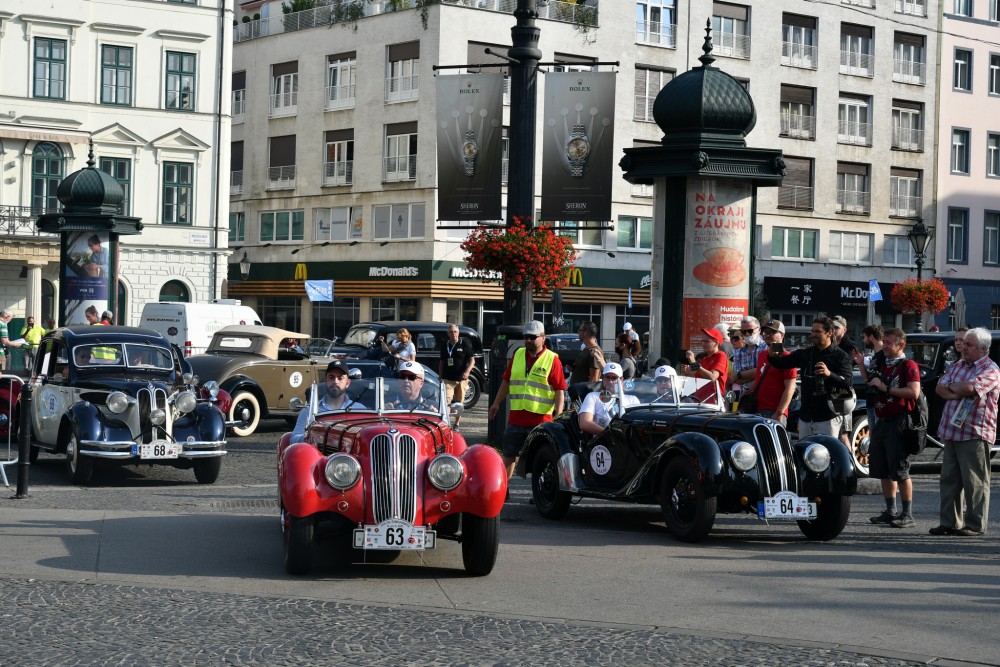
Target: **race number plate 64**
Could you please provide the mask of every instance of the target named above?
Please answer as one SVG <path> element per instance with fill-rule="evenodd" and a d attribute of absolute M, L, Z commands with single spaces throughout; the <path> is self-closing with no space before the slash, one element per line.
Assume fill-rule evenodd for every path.
<path fill-rule="evenodd" d="M 389 519 L 377 525 L 367 525 L 354 531 L 354 548 L 371 549 L 408 550 L 419 550 L 434 548 L 436 534 L 423 526 L 415 526 L 403 520 Z"/>
<path fill-rule="evenodd" d="M 758 508 L 758 514 L 760 518 L 769 519 L 781 519 L 800 520 L 813 518 L 817 516 L 816 504 L 809 502 L 808 498 L 799 497 L 789 491 L 783 491 L 772 497 L 766 497 Z"/>

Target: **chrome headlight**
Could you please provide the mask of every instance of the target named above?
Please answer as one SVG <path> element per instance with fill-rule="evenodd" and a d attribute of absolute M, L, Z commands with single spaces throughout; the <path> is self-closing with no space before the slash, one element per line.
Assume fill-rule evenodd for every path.
<path fill-rule="evenodd" d="M 183 391 L 176 396 L 175 401 L 175 405 L 180 412 L 185 414 L 193 411 L 197 405 L 197 400 L 194 394 L 189 391 Z"/>
<path fill-rule="evenodd" d="M 361 471 L 360 463 L 353 457 L 344 453 L 338 453 L 329 457 L 324 470 L 324 474 L 327 481 L 333 488 L 343 491 L 349 489 L 359 482 Z"/>
<path fill-rule="evenodd" d="M 182 373 L 182 383 L 186 385 L 192 385 L 195 381 L 195 376 L 191 373 Z"/>
<path fill-rule="evenodd" d="M 203 389 L 209 394 L 212 400 L 216 400 L 220 390 L 220 385 L 215 381 L 208 381 L 203 385 Z"/>
<path fill-rule="evenodd" d="M 736 442 L 731 448 L 730 453 L 731 459 L 736 468 L 745 472 L 755 468 L 757 461 L 757 453 L 752 444 L 744 441 Z"/>
<path fill-rule="evenodd" d="M 428 466 L 427 473 L 432 484 L 437 488 L 443 491 L 450 491 L 457 487 L 461 482 L 464 476 L 464 469 L 460 461 L 454 456 L 447 454 L 442 454 L 433 459 Z"/>
<path fill-rule="evenodd" d="M 803 458 L 805 464 L 812 472 L 819 473 L 825 471 L 830 467 L 831 460 L 831 456 L 829 451 L 825 445 L 817 443 L 813 443 L 806 448 Z"/>
<path fill-rule="evenodd" d="M 166 415 L 163 409 L 155 408 L 150 412 L 149 416 L 150 420 L 154 425 L 161 426 L 165 423 L 166 419 Z"/>
<path fill-rule="evenodd" d="M 121 414 L 128 408 L 129 402 L 127 395 L 122 392 L 114 392 L 109 394 L 106 400 L 106 405 L 111 412 L 115 414 Z"/>

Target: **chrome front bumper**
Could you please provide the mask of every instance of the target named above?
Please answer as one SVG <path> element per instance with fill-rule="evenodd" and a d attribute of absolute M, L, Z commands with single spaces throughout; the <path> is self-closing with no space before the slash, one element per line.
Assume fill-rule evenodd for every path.
<path fill-rule="evenodd" d="M 118 460 L 127 459 L 141 459 L 138 455 L 132 453 L 132 447 L 138 443 L 131 441 L 85 441 L 80 441 L 80 455 L 97 458 Z M 228 453 L 224 448 L 227 441 L 188 441 L 181 443 L 182 451 L 177 458 L 205 458 L 220 457 Z"/>

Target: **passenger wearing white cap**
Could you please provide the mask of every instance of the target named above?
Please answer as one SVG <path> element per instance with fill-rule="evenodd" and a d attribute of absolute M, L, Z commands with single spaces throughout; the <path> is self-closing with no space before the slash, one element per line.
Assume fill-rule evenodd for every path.
<path fill-rule="evenodd" d="M 661 365 L 654 370 L 654 380 L 656 384 L 657 396 L 653 402 L 673 402 L 676 398 L 674 390 L 679 388 L 676 384 L 676 380 L 677 374 L 674 368 L 668 365 Z"/>
<path fill-rule="evenodd" d="M 614 416 L 621 414 L 626 406 L 639 405 L 639 399 L 634 396 L 621 394 L 620 387 L 623 375 L 623 370 L 620 364 L 611 361 L 604 366 L 602 377 L 602 390 L 591 392 L 585 397 L 580 409 L 578 419 L 581 430 L 592 435 L 598 435 L 604 431 Z"/>

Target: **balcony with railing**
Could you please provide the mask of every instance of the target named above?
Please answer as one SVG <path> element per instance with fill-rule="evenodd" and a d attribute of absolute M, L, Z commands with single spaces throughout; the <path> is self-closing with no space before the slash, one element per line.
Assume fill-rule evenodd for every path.
<path fill-rule="evenodd" d="M 813 69 L 817 69 L 817 63 L 818 51 L 816 46 L 793 42 L 782 42 L 782 53 L 781 64 L 788 66 L 802 68 Z"/>
<path fill-rule="evenodd" d="M 268 172 L 268 181 L 267 190 L 277 190 L 294 189 L 296 184 L 296 165 L 286 165 L 288 166 L 269 167 Z"/>
<path fill-rule="evenodd" d="M 509 169 L 509 158 L 504 157 L 501 161 L 502 172 L 501 176 L 502 180 L 502 185 L 508 185 Z"/>
<path fill-rule="evenodd" d="M 841 213 L 860 214 L 867 214 L 870 210 L 870 192 L 837 189 L 837 211 Z"/>
<path fill-rule="evenodd" d="M 243 89 L 232 91 L 232 123 L 235 124 L 244 122 L 245 116 L 245 90 Z"/>
<path fill-rule="evenodd" d="M 396 77 L 390 77 L 385 80 L 385 102 L 394 102 L 414 100 L 418 99 L 418 85 L 419 75 L 415 75 Z"/>
<path fill-rule="evenodd" d="M 40 208 L 17 206 L 0 205 L 0 235 L 7 236 L 43 238 L 56 240 L 60 237 L 58 233 L 43 233 L 38 231 L 36 224 L 40 215 L 60 212 L 61 208 Z"/>
<path fill-rule="evenodd" d="M 894 125 L 892 128 L 892 148 L 899 150 L 910 151 L 923 151 L 923 130 Z"/>
<path fill-rule="evenodd" d="M 921 196 L 913 196 L 897 194 L 890 195 L 890 216 L 914 218 L 920 216 L 922 201 Z"/>
<path fill-rule="evenodd" d="M 393 182 L 414 181 L 416 178 L 416 155 L 402 155 L 400 156 L 388 157 L 384 158 L 382 182 Z"/>
<path fill-rule="evenodd" d="M 778 191 L 778 207 L 807 210 L 813 209 L 814 205 L 814 188 L 809 186 L 781 185 Z"/>
<path fill-rule="evenodd" d="M 910 60 L 894 59 L 893 80 L 899 82 L 922 85 L 926 83 L 926 66 L 924 63 Z"/>
<path fill-rule="evenodd" d="M 230 191 L 230 196 L 240 195 L 243 191 L 243 170 L 235 170 L 231 172 Z"/>
<path fill-rule="evenodd" d="M 926 17 L 927 13 L 926 4 L 926 0 L 895 0 L 894 5 L 894 12 L 899 13 L 922 17 Z"/>
<path fill-rule="evenodd" d="M 796 114 L 781 113 L 780 120 L 780 135 L 791 138 L 806 139 L 815 139 L 815 117 Z"/>
<path fill-rule="evenodd" d="M 676 48 L 677 28 L 676 24 L 667 24 L 659 22 L 636 20 L 636 42 L 638 43 L 665 47 L 670 48 Z"/>
<path fill-rule="evenodd" d="M 245 21 L 233 26 L 233 40 L 237 43 L 273 35 L 319 27 L 327 27 L 339 23 L 350 23 L 366 17 L 414 8 L 417 3 L 413 0 L 380 0 L 369 2 L 359 0 L 334 2 L 327 0 L 325 4 L 311 9 L 250 21 Z M 538 5 L 538 18 L 587 26 L 598 26 L 599 0 L 585 4 L 558 0 Z M 517 0 L 441 0 L 444 4 L 502 13 L 510 15 L 517 6 Z"/>
<path fill-rule="evenodd" d="M 340 161 L 338 162 L 325 162 L 323 166 L 323 186 L 340 186 L 351 185 L 353 182 L 353 161 Z"/>
<path fill-rule="evenodd" d="M 874 56 L 871 54 L 841 50 L 840 69 L 840 73 L 871 78 L 874 76 Z"/>
<path fill-rule="evenodd" d="M 838 143 L 854 145 L 869 146 L 872 144 L 872 125 L 869 123 L 842 120 L 838 122 Z"/>
<path fill-rule="evenodd" d="M 270 95 L 270 106 L 269 117 L 281 117 L 297 115 L 297 91 L 289 91 Z"/>
<path fill-rule="evenodd" d="M 729 32 L 716 32 L 713 36 L 715 42 L 713 54 L 737 58 L 746 59 L 750 59 L 750 47 L 751 43 L 750 36 L 746 35 Z"/>
<path fill-rule="evenodd" d="M 326 86 L 326 97 L 325 110 L 332 110 L 354 108 L 356 100 L 356 87 L 353 83 L 344 85 L 332 86 Z"/>

